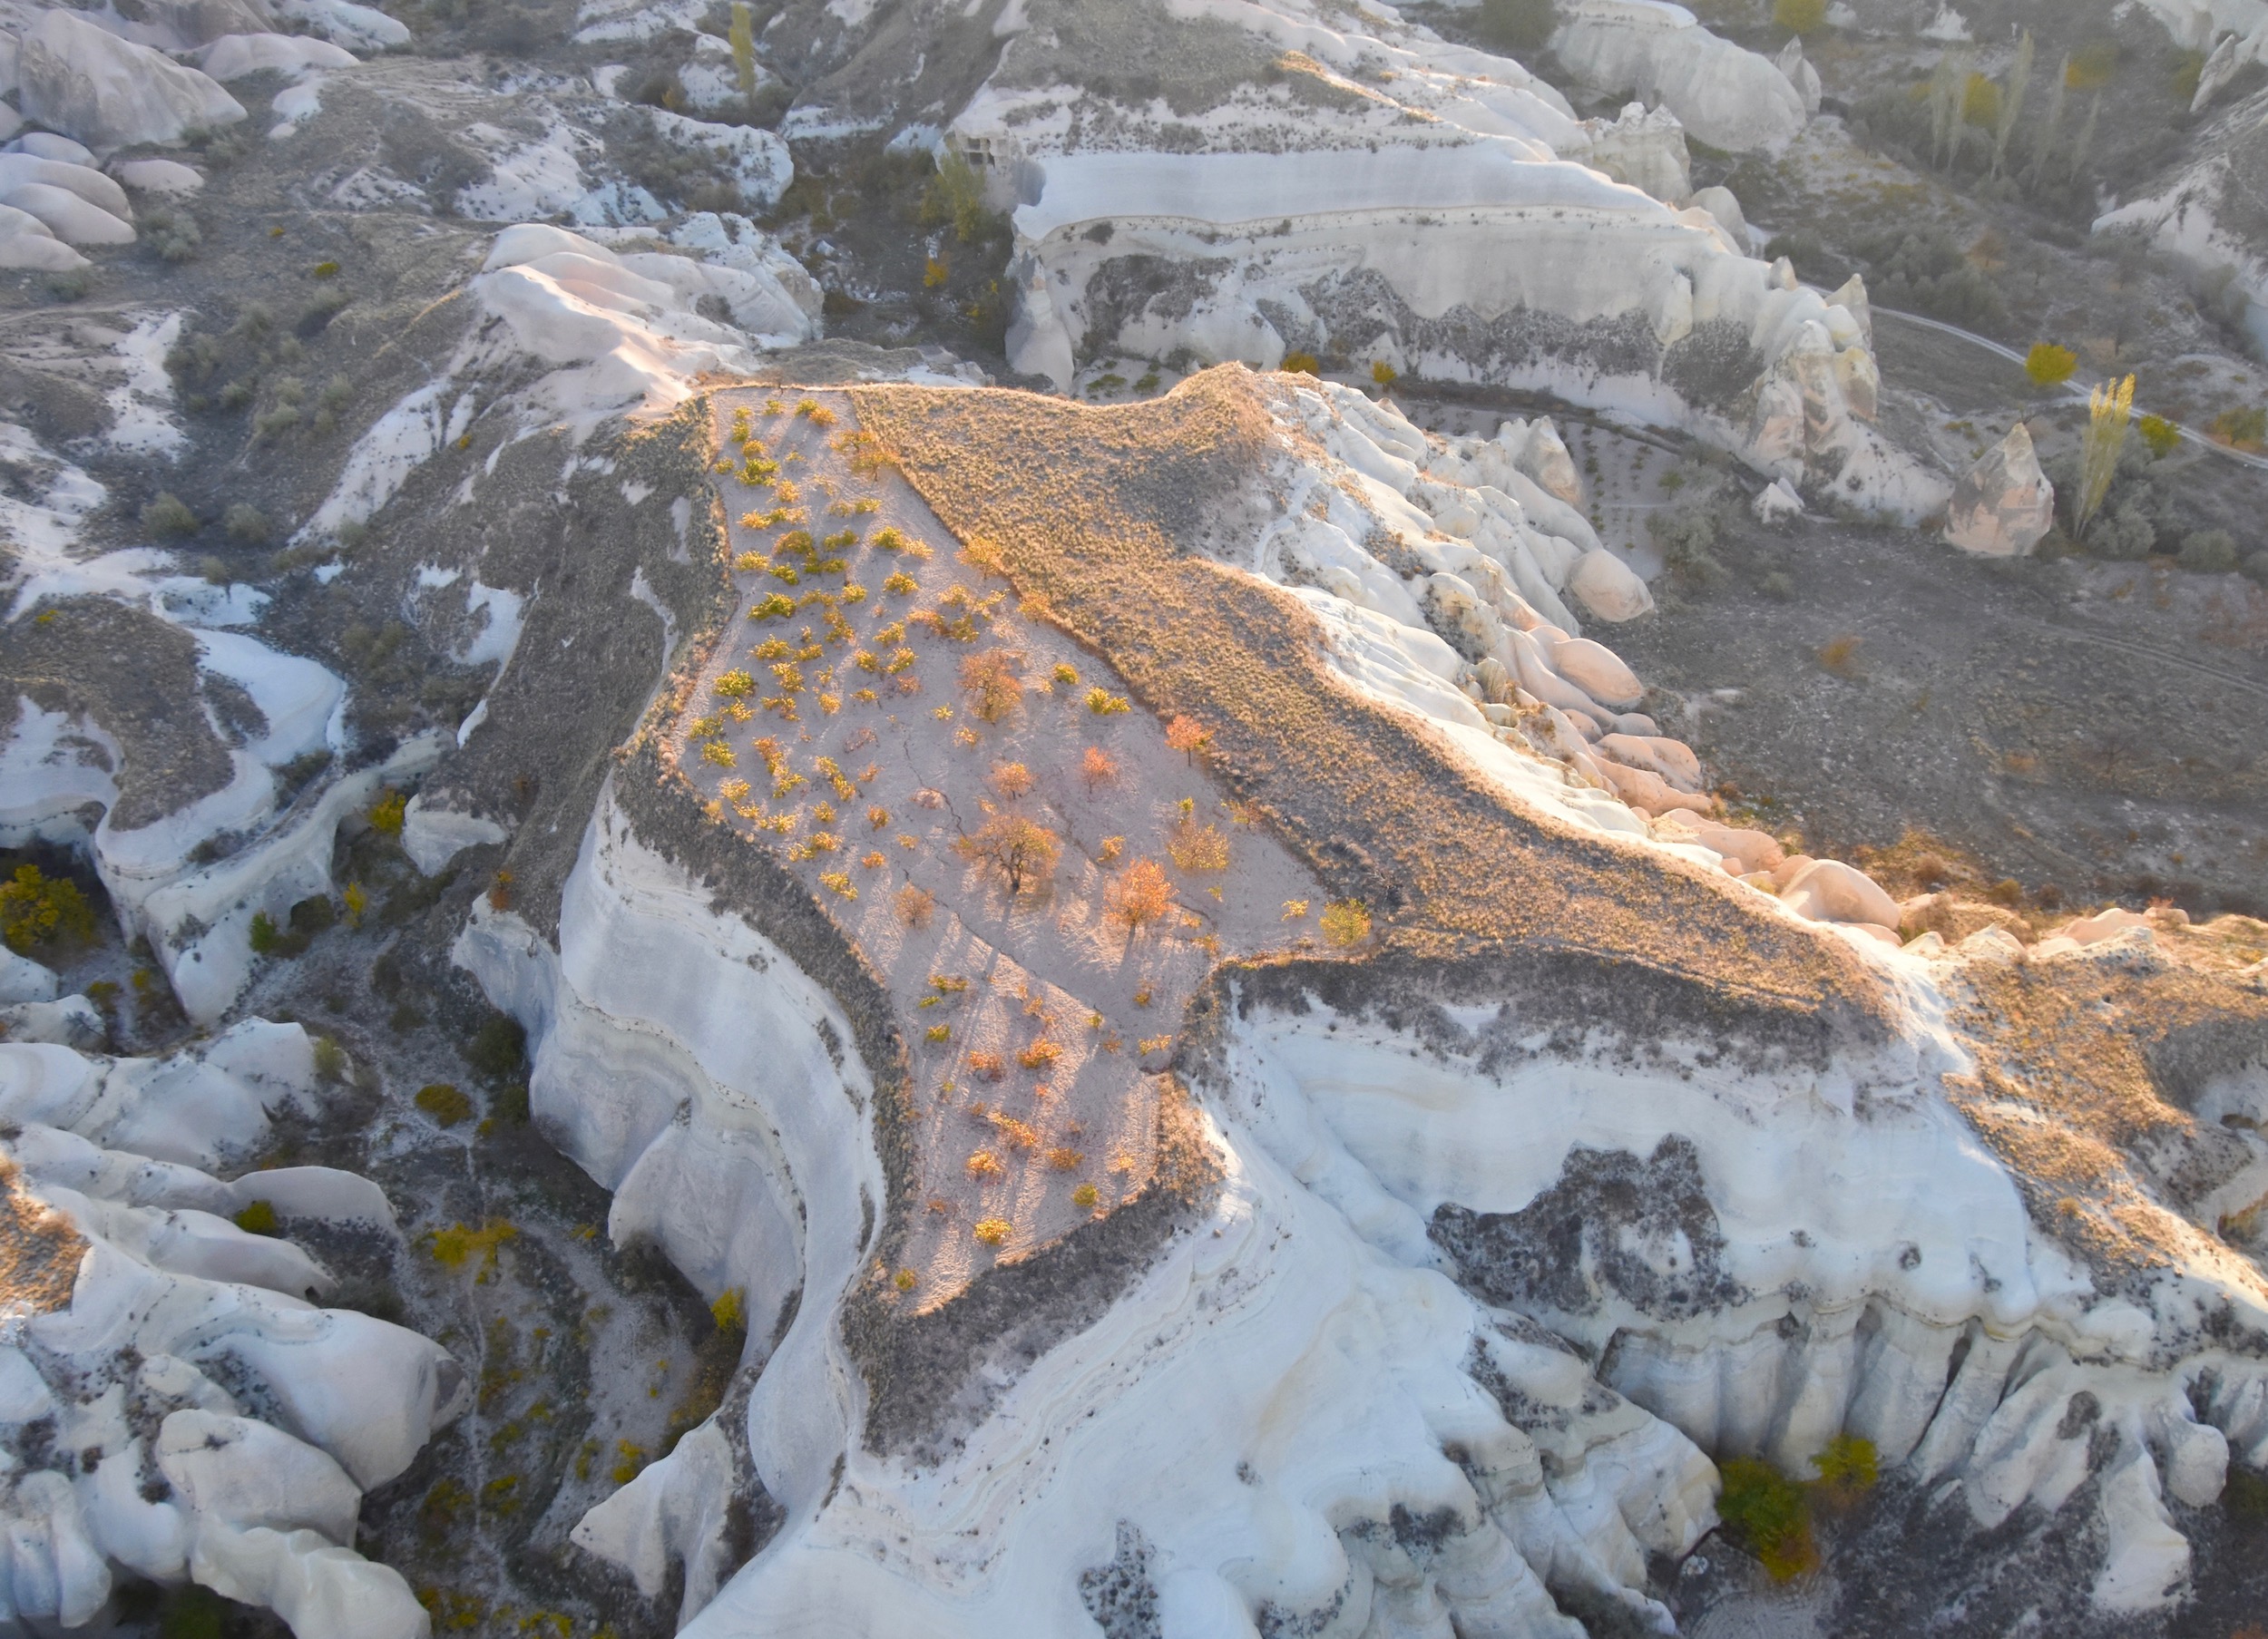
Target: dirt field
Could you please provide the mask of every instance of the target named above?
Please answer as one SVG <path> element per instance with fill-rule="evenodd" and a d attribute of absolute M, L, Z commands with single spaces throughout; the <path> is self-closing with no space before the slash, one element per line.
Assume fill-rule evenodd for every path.
<path fill-rule="evenodd" d="M 1194 755 L 1168 745 L 1165 722 L 1129 701 L 1126 683 L 1018 600 L 1004 577 L 971 556 L 896 473 L 865 459 L 845 394 L 728 393 L 716 399 L 718 443 L 740 463 L 722 486 L 742 602 L 702 677 L 681 742 L 681 768 L 740 832 L 787 859 L 885 980 L 914 1054 L 919 1211 L 894 1280 L 924 1312 L 947 1302 L 996 1261 L 1017 1261 L 1142 1193 L 1158 1172 L 1158 1105 L 1175 1029 L 1192 991 L 1217 960 L 1316 944 L 1325 896 L 1318 883 L 1221 791 Z M 1029 864 L 983 842 L 1029 825 Z"/>

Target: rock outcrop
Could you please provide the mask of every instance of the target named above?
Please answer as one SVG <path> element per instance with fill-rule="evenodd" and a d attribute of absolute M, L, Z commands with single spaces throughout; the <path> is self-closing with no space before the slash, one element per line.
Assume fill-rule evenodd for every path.
<path fill-rule="evenodd" d="M 322 1167 L 280 1167 L 225 1184 L 205 1170 L 249 1153 L 268 1129 L 262 1099 L 282 1106 L 319 1097 L 310 1041 L 300 1029 L 253 1021 L 234 1027 L 201 1053 L 159 1060 L 92 1060 L 62 1047 L 0 1043 L 0 1217 L 5 1217 L 8 1306 L 0 1325 L 0 1437 L 13 1459 L 0 1522 L 15 1547 L 0 1565 L 0 1621 L 45 1619 L 77 1627 L 103 1605 L 121 1573 L 174 1585 L 192 1580 L 240 1602 L 273 1608 L 299 1634 L 422 1639 L 427 1618 L 400 1575 L 352 1551 L 362 1493 L 398 1476 L 469 1399 L 463 1369 L 428 1339 L 360 1313 L 316 1306 L 337 1283 L 324 1266 L 288 1238 L 249 1233 L 231 1218 L 259 1202 L 268 1219 L 394 1233 L 386 1196 L 363 1178 Z"/>
<path fill-rule="evenodd" d="M 171 144 L 193 132 L 228 125 L 247 117 L 243 107 L 206 73 L 175 63 L 155 50 L 123 40 L 62 8 L 47 10 L 23 36 L 19 55 L 20 99 L 24 116 L 102 151 L 144 143 Z"/>
<path fill-rule="evenodd" d="M 1562 21 L 1551 42 L 1555 54 L 1579 79 L 1607 92 L 1629 94 L 1668 107 L 1691 134 L 1716 147 L 1739 151 L 1777 147 L 1799 133 L 1817 102 L 1815 73 L 1808 93 L 1771 60 L 1727 42 L 1706 29 L 1684 7 L 1654 0 L 1574 0 L 1557 8 Z"/>
<path fill-rule="evenodd" d="M 1989 556 L 2020 556 L 2028 554 L 2054 524 L 2055 490 L 2039 465 L 2028 427 L 2020 422 L 1961 478 L 1949 504 L 1945 539 L 1965 551 Z"/>

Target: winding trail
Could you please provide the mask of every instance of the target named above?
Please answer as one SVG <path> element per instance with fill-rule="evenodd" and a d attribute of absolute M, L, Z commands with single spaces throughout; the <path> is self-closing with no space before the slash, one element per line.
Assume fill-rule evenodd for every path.
<path fill-rule="evenodd" d="M 1946 335 L 1988 351 L 2020 367 L 2026 364 L 2026 356 L 2011 348 L 1952 325 L 1898 310 L 1877 307 L 1871 309 L 1873 317 L 1892 318 Z M 2255 470 L 2268 471 L 2268 457 L 2253 455 L 2220 443 L 2169 417 L 2160 417 L 2175 427 L 2184 441 Z M 2075 402 L 2086 403 L 2089 387 L 2076 384 L 2066 386 L 2065 396 Z M 2150 414 L 2141 406 L 2135 407 L 2136 415 Z"/>
<path fill-rule="evenodd" d="M 2093 643 L 2105 648 L 2113 649 L 2165 666 L 2185 670 L 2220 684 L 2268 698 L 2268 685 L 2149 645 L 2134 642 L 2093 630 L 2015 614 L 2006 614 L 1999 617 L 2006 624 L 2019 626 L 2051 636 Z"/>

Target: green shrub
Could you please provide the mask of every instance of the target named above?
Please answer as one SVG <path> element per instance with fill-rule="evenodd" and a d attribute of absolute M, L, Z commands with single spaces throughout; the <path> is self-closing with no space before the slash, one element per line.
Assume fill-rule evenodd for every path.
<path fill-rule="evenodd" d="M 397 836 L 401 834 L 406 818 L 406 796 L 399 791 L 388 788 L 368 811 L 367 816 L 371 826 L 384 835 Z"/>
<path fill-rule="evenodd" d="M 475 1112 L 471 1098 L 454 1084 L 437 1083 L 425 1086 L 415 1096 L 414 1104 L 444 1128 L 452 1127 L 471 1117 Z"/>
<path fill-rule="evenodd" d="M 747 1328 L 744 1296 L 740 1287 L 728 1287 L 723 1291 L 710 1306 L 713 1322 L 719 1332 L 745 1332 Z"/>
<path fill-rule="evenodd" d="M 951 224 L 956 239 L 965 244 L 986 237 L 992 224 L 992 216 L 984 204 L 982 177 L 965 157 L 949 150 L 937 156 L 935 173 L 924 195 L 921 205 L 921 220 L 927 225 Z"/>
<path fill-rule="evenodd" d="M 467 1062 L 481 1077 L 494 1083 L 519 1074 L 525 1062 L 525 1031 L 522 1024 L 509 1016 L 500 1013 L 492 1015 L 476 1031 L 463 1055 Z"/>
<path fill-rule="evenodd" d="M 19 954 L 28 954 L 34 948 L 68 944 L 92 938 L 94 931 L 94 912 L 75 883 L 65 878 L 47 878 L 35 864 L 19 864 L 11 880 L 0 884 L 0 940 Z"/>
<path fill-rule="evenodd" d="M 529 1089 L 524 1080 L 505 1085 L 489 1100 L 493 1120 L 512 1126 L 525 1126 L 531 1118 Z"/>
<path fill-rule="evenodd" d="M 2210 434 L 2233 445 L 2256 447 L 2268 441 L 2268 409 L 2253 407 L 2228 410 L 2215 416 L 2208 425 Z"/>
<path fill-rule="evenodd" d="M 249 1233 L 259 1235 L 273 1235 L 278 1233 L 279 1218 L 273 1205 L 266 1200 L 259 1198 L 234 1215 L 232 1220 L 238 1227 Z"/>
<path fill-rule="evenodd" d="M 2028 353 L 2024 366 L 2028 379 L 2036 385 L 2043 387 L 2057 385 L 2066 382 L 2076 373 L 2078 360 L 2075 352 L 2058 344 L 2043 341 L 2033 345 Z"/>
<path fill-rule="evenodd" d="M 1815 1566 L 1819 1556 L 1811 1531 L 1810 1504 L 1802 1488 L 1757 1458 L 1735 1458 L 1721 1467 L 1723 1488 L 1717 1509 L 1730 1535 L 1757 1557 L 1774 1580 L 1787 1580 Z"/>
<path fill-rule="evenodd" d="M 350 1068 L 348 1057 L 342 1046 L 332 1037 L 318 1036 L 313 1044 L 313 1064 L 318 1078 L 324 1082 L 335 1084 L 345 1080 Z"/>
<path fill-rule="evenodd" d="M 1832 1440 L 1824 1450 L 1812 1459 L 1823 1484 L 1848 1496 L 1871 1490 L 1879 1479 L 1879 1456 L 1873 1442 L 1861 1436 L 1843 1434 Z"/>
<path fill-rule="evenodd" d="M 169 492 L 162 491 L 141 509 L 140 521 L 142 528 L 150 533 L 162 537 L 178 537 L 194 533 L 200 526 L 197 517 L 184 502 Z"/>
<path fill-rule="evenodd" d="M 269 540 L 271 532 L 269 521 L 257 508 L 246 503 L 240 502 L 229 506 L 224 517 L 224 526 L 230 538 L 253 545 L 265 544 Z"/>
<path fill-rule="evenodd" d="M 1941 228 L 1892 229 L 1856 240 L 1851 248 L 1862 262 L 1870 294 L 1876 306 L 1913 311 L 1968 328 L 1991 332 L 2005 328 L 2010 320 L 2005 299 L 1988 274 L 1970 260 L 1962 246 Z"/>
<path fill-rule="evenodd" d="M 228 1605 L 220 1596 L 201 1586 L 191 1585 L 175 1590 L 168 1596 L 159 1627 L 160 1639 L 223 1639 Z"/>
<path fill-rule="evenodd" d="M 177 264 L 195 259 L 201 241 L 201 234 L 197 223 L 185 214 L 178 215 L 169 210 L 161 210 L 144 212 L 139 224 L 143 239 L 164 262 Z"/>
<path fill-rule="evenodd" d="M 2268 1524 L 2268 1477 L 2241 1463 L 2233 1462 L 2229 1467 L 2222 1501 L 2227 1511 L 2239 1521 L 2254 1527 Z"/>
<path fill-rule="evenodd" d="M 2226 531 L 2206 530 L 2189 533 L 2179 548 L 2178 561 L 2185 570 L 2200 573 L 2225 573 L 2236 571 L 2239 560 L 2235 541 Z"/>
<path fill-rule="evenodd" d="M 274 954 L 282 943 L 281 933 L 268 912 L 262 911 L 255 913 L 250 925 L 249 936 L 250 948 L 255 954 L 263 957 Z"/>
<path fill-rule="evenodd" d="M 2168 419 L 2153 415 L 2146 415 L 2138 419 L 2137 427 L 2149 452 L 2153 457 L 2161 459 L 2172 454 L 2180 444 L 2183 437 L 2179 427 Z"/>

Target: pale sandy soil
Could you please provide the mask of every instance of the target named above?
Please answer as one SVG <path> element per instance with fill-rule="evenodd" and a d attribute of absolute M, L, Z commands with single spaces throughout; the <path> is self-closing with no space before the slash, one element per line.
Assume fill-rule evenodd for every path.
<path fill-rule="evenodd" d="M 794 529 L 859 538 L 819 551 L 845 567 L 785 583 L 760 566 L 735 573 L 743 598 L 692 698 L 680 767 L 732 825 L 789 862 L 885 978 L 912 1049 L 920 1212 L 904 1254 L 912 1302 L 943 1304 L 995 1262 L 1019 1260 L 1141 1192 L 1157 1168 L 1157 1107 L 1172 1031 L 1194 988 L 1217 960 L 1315 941 L 1325 895 L 1311 875 L 1260 828 L 1241 823 L 1201 764 L 1168 746 L 1164 723 L 1139 707 L 1098 715 L 1087 702 L 1091 688 L 1123 699 L 1126 685 L 1054 627 L 1022 611 L 1003 580 L 964 561 L 955 539 L 893 470 L 855 473 L 842 449 L 855 416 L 841 393 L 752 390 L 717 397 L 719 444 L 737 454 L 734 412 L 741 407 L 778 475 L 760 487 L 719 473 L 735 556 L 771 551 Z M 1059 863 L 1012 899 L 1002 873 L 955 847 L 995 812 L 1026 816 L 1061 838 Z M 1138 859 L 1164 867 L 1176 902 L 1164 922 L 1134 933 L 1108 913 L 1107 892 Z M 966 658 L 1006 651 L 1023 690 L 999 722 L 985 722 L 960 677 Z M 1183 828 L 1209 826 L 1228 844 L 1226 871 L 1181 870 L 1168 845 Z M 834 596 L 786 615 L 749 620 L 765 598 Z M 757 529 L 743 515 L 780 510 L 784 482 L 805 516 Z M 738 721 L 717 682 L 737 668 L 752 677 Z M 1117 776 L 1089 784 L 1082 763 L 1090 746 L 1113 759 Z M 968 624 L 941 631 L 905 622 L 922 610 Z M 1011 796 L 1002 766 L 1028 770 L 1031 790 Z M 861 652 L 885 668 L 901 651 L 913 657 L 898 673 L 860 669 Z M 909 915 L 908 889 L 934 897 L 925 921 Z M 825 429 L 796 408 L 808 400 L 836 418 Z M 872 543 L 888 527 L 910 544 L 890 551 Z M 703 757 L 704 744 L 730 750 L 730 768 Z M 997 1247 L 977 1234 L 985 1224 L 1007 1225 Z M 787 690 L 774 665 L 793 667 L 802 686 Z M 893 574 L 911 576 L 914 590 L 889 590 Z"/>

